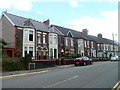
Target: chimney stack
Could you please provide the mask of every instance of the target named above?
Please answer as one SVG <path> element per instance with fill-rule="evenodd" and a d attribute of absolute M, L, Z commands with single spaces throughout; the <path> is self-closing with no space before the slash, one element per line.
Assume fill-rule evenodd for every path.
<path fill-rule="evenodd" d="M 96 36 L 102 38 L 102 34 L 100 33 Z"/>
<path fill-rule="evenodd" d="M 50 25 L 50 23 L 49 19 L 43 22 L 43 23 L 47 25 Z"/>
<path fill-rule="evenodd" d="M 88 35 L 88 30 L 87 29 L 83 29 L 82 31 L 83 33 Z"/>

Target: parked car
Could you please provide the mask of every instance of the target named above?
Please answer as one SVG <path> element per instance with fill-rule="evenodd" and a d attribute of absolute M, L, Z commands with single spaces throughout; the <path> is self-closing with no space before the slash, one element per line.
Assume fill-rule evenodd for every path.
<path fill-rule="evenodd" d="M 118 62 L 119 59 L 119 56 L 115 55 L 115 56 Z"/>
<path fill-rule="evenodd" d="M 113 61 L 117 61 L 116 58 L 117 57 L 112 56 L 110 60 Z"/>
<path fill-rule="evenodd" d="M 119 59 L 120 58 L 116 55 L 114 56 L 112 56 L 110 60 L 113 61 L 118 61 Z"/>
<path fill-rule="evenodd" d="M 91 59 L 87 57 L 79 57 L 80 58 L 76 58 L 74 61 L 74 65 L 77 66 L 83 65 L 82 66 L 88 65 L 92 65 L 92 59 Z"/>

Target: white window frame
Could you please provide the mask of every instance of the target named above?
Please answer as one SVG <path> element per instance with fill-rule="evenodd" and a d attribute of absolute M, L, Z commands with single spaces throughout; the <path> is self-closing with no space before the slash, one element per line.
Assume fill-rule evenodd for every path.
<path fill-rule="evenodd" d="M 71 38 L 71 46 L 73 46 L 73 38 Z"/>
<path fill-rule="evenodd" d="M 49 39 L 50 44 L 53 44 L 53 35 L 51 35 L 50 34 Z"/>
<path fill-rule="evenodd" d="M 24 35 L 23 39 L 24 41 L 28 41 L 29 37 L 28 39 L 29 33 L 29 31 L 28 30 L 24 30 L 24 34 L 23 37 Z M 26 32 L 27 32 L 27 33 L 26 34 Z"/>
<path fill-rule="evenodd" d="M 41 32 L 38 32 L 37 35 L 37 43 L 41 43 Z M 38 34 L 40 34 L 40 42 L 38 42 Z"/>
<path fill-rule="evenodd" d="M 85 47 L 87 47 L 87 46 L 86 42 L 88 41 L 84 41 Z"/>
<path fill-rule="evenodd" d="M 48 34 L 44 33 L 43 34 L 43 44 L 46 44 L 46 35 Z M 45 40 L 44 38 L 45 36 Z"/>
<path fill-rule="evenodd" d="M 55 35 L 53 35 L 53 44 L 57 44 L 57 36 Z"/>
<path fill-rule="evenodd" d="M 87 41 L 87 47 L 90 48 L 89 43 L 89 41 Z"/>
<path fill-rule="evenodd" d="M 80 40 L 78 38 L 78 47 L 82 46 L 80 44 Z"/>
<path fill-rule="evenodd" d="M 35 32 L 35 31 L 31 29 L 24 29 L 23 34 L 23 41 L 26 42 L 26 41 L 29 42 L 34 42 L 35 34 L 34 36 Z M 29 41 L 29 36 L 31 30 L 33 33 L 33 41 Z M 25 35 L 25 31 L 27 31 L 27 35 Z M 25 40 L 25 36 L 27 36 L 27 40 Z"/>
<path fill-rule="evenodd" d="M 68 38 L 66 36 L 65 41 L 67 47 L 68 45 Z"/>
<path fill-rule="evenodd" d="M 33 30 L 29 30 L 29 34 L 28 37 L 29 35 L 28 40 L 31 42 L 35 41 L 34 40 L 34 31 Z M 29 40 L 30 36 L 30 32 L 32 31 L 33 37 L 33 41 L 31 41 Z"/>
<path fill-rule="evenodd" d="M 93 44 L 94 44 L 92 40 L 91 45 L 91 47 L 94 48 Z"/>
<path fill-rule="evenodd" d="M 29 54 L 29 48 L 32 47 L 33 49 L 33 58 L 35 56 L 34 47 L 35 46 L 24 46 L 23 49 L 23 57 L 25 57 L 25 47 L 27 47 L 27 54 Z"/>

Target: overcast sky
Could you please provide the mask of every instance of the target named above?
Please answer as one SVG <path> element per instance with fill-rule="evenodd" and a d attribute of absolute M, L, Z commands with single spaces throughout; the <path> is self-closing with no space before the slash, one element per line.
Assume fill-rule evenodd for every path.
<path fill-rule="evenodd" d="M 118 0 L 61 0 L 63 1 L 55 0 L 0 0 L 0 13 L 4 12 L 3 11 L 7 10 L 7 12 L 11 13 L 25 17 L 37 20 L 42 22 L 45 20 L 50 19 L 50 23 L 52 24 L 61 26 L 81 31 L 86 28 L 90 31 L 89 32 L 88 34 L 92 35 L 97 36 L 98 33 L 102 33 L 104 38 L 107 38 L 112 39 L 112 33 L 117 34 L 117 36 L 115 36 L 116 41 L 117 40 L 118 34 Z"/>

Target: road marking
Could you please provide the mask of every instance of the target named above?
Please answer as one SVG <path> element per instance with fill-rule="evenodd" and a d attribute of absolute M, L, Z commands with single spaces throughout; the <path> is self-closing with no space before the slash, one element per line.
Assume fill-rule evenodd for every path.
<path fill-rule="evenodd" d="M 113 86 L 112 90 L 116 90 L 116 88 L 120 85 L 120 81 L 118 81 L 114 87 Z"/>
<path fill-rule="evenodd" d="M 48 88 L 52 86 L 54 86 L 61 83 L 71 80 L 80 76 L 75 76 L 71 78 L 69 78 L 64 80 L 50 85 L 49 85 L 42 88 Z"/>
<path fill-rule="evenodd" d="M 12 75 L 4 76 L 0 76 L 0 78 L 6 78 L 19 76 L 23 76 L 28 75 L 41 73 L 48 72 L 50 70 L 46 70 L 44 71 L 35 72 L 29 73 L 25 73 Z"/>

